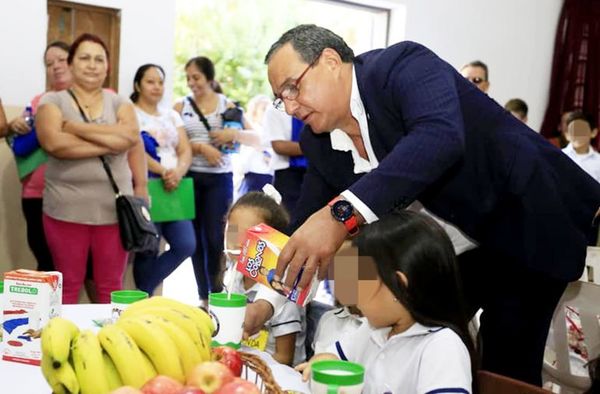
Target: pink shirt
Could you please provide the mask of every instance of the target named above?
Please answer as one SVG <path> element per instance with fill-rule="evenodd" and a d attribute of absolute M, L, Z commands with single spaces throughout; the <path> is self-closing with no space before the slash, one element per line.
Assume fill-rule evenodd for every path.
<path fill-rule="evenodd" d="M 44 183 L 46 167 L 46 164 L 43 164 L 22 180 L 22 198 L 43 198 Z M 39 101 L 44 93 L 41 93 L 33 98 L 31 101 L 32 112 L 35 116 Z"/>

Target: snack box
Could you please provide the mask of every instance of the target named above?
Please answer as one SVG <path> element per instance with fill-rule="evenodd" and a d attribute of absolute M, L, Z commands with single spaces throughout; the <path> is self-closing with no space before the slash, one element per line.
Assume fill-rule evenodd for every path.
<path fill-rule="evenodd" d="M 35 365 L 41 365 L 41 342 L 40 338 L 41 330 L 50 319 L 61 314 L 62 300 L 62 274 L 58 272 L 42 272 L 20 269 L 4 273 L 3 316 L 3 345 L 2 356 L 3 360 Z"/>
<path fill-rule="evenodd" d="M 315 275 L 310 284 L 300 292 L 297 289 L 299 275 L 296 279 L 292 288 L 290 289 L 283 285 L 284 280 L 280 281 L 275 280 L 274 275 L 278 257 L 281 251 L 289 239 L 289 237 L 265 224 L 259 224 L 248 229 L 236 267 L 242 274 L 254 280 L 259 283 L 268 287 L 289 299 L 291 301 L 304 307 L 314 296 L 318 287 L 318 281 Z"/>

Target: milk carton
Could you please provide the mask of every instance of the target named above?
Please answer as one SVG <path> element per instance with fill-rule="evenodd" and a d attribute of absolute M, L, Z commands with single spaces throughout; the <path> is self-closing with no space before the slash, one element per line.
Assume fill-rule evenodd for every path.
<path fill-rule="evenodd" d="M 62 274 L 58 272 L 42 272 L 21 269 L 4 273 L 3 316 L 3 343 L 2 360 L 17 362 L 34 365 L 40 365 L 41 357 L 40 335 L 42 327 L 52 318 L 61 315 L 62 297 Z"/>
<path fill-rule="evenodd" d="M 309 285 L 301 291 L 298 291 L 297 287 L 300 275 L 295 280 L 292 288 L 287 288 L 284 284 L 285 276 L 282 281 L 277 281 L 274 277 L 278 257 L 281 251 L 289 239 L 289 237 L 265 224 L 259 224 L 248 229 L 236 267 L 241 273 L 259 283 L 268 287 L 297 304 L 304 306 L 313 298 L 318 287 L 318 281 L 315 275 Z"/>

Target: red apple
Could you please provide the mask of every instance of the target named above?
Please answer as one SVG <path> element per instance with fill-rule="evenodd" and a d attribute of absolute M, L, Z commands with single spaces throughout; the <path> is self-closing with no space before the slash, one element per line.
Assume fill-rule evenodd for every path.
<path fill-rule="evenodd" d="M 238 377 L 241 376 L 243 364 L 243 362 L 238 352 L 234 349 L 230 347 L 223 346 L 213 348 L 213 360 L 218 361 L 226 366 L 230 369 L 234 376 Z"/>
<path fill-rule="evenodd" d="M 141 390 L 143 394 L 176 394 L 183 388 L 182 384 L 170 377 L 163 375 L 158 375 L 147 382 L 142 386 Z"/>
<path fill-rule="evenodd" d="M 141 394 L 143 393 L 139 390 L 133 387 L 129 386 L 123 386 L 111 392 L 110 394 Z"/>
<path fill-rule="evenodd" d="M 254 384 L 249 381 L 239 378 L 235 378 L 233 381 L 227 384 L 222 387 L 216 392 L 213 394 L 261 394 L 259 388 Z"/>
<path fill-rule="evenodd" d="M 196 387 L 190 386 L 185 386 L 176 394 L 206 394 L 205 392 L 200 389 Z"/>
<path fill-rule="evenodd" d="M 193 368 L 189 373 L 185 384 L 197 387 L 203 390 L 205 393 L 210 394 L 214 392 L 224 385 L 232 381 L 234 377 L 230 369 L 226 366 L 216 361 L 209 361 L 200 364 Z"/>

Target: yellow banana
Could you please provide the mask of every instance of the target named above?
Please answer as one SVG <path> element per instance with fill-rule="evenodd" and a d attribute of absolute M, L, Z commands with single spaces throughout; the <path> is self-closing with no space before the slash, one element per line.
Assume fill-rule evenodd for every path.
<path fill-rule="evenodd" d="M 141 350 L 142 358 L 142 363 L 140 367 L 145 369 L 150 374 L 153 376 L 159 375 L 158 374 L 154 366 L 146 354 L 142 351 Z"/>
<path fill-rule="evenodd" d="M 209 361 L 204 359 L 200 352 L 202 344 L 194 342 L 190 336 L 181 328 L 171 321 L 160 316 L 152 315 L 142 315 L 141 318 L 146 319 L 159 326 L 171 339 L 177 348 L 180 356 L 183 369 L 186 376 L 194 367 L 204 361 Z"/>
<path fill-rule="evenodd" d="M 195 343 L 200 344 L 199 351 L 203 360 L 210 360 L 210 351 L 211 337 L 206 337 L 204 328 L 190 315 L 178 309 L 167 307 L 148 306 L 136 310 L 126 316 L 121 316 L 120 320 L 135 316 L 148 315 L 153 315 L 162 317 L 174 323 L 185 331 Z"/>
<path fill-rule="evenodd" d="M 52 365 L 52 361 L 49 356 L 42 355 L 41 366 L 42 373 L 44 377 L 50 386 L 52 390 L 53 394 L 66 394 L 66 391 L 64 387 L 60 382 L 56 376 L 56 371 Z"/>
<path fill-rule="evenodd" d="M 116 367 L 109 355 L 104 351 L 102 351 L 102 360 L 103 358 L 105 376 L 109 391 L 111 391 L 123 386 L 120 376 Z"/>
<path fill-rule="evenodd" d="M 41 345 L 42 353 L 49 357 L 52 363 L 52 366 L 56 369 L 68 361 L 72 341 L 79 332 L 78 328 L 73 322 L 59 317 L 52 318 L 43 328 L 41 335 Z"/>
<path fill-rule="evenodd" d="M 141 316 L 123 319 L 119 319 L 117 325 L 124 329 L 134 340 L 139 347 L 150 359 L 159 374 L 168 376 L 182 383 L 185 381 L 185 375 L 179 355 L 178 348 L 171 338 L 160 326 L 152 321 Z"/>
<path fill-rule="evenodd" d="M 147 368 L 141 367 L 144 362 L 141 351 L 129 334 L 117 325 L 112 324 L 103 326 L 98 333 L 98 338 L 102 347 L 108 354 L 114 363 L 118 371 L 124 385 L 128 385 L 139 388 L 154 376 Z"/>
<path fill-rule="evenodd" d="M 64 386 L 66 392 L 70 394 L 80 394 L 80 386 L 75 372 L 72 366 L 69 362 L 63 362 L 59 368 L 54 368 L 55 372 L 55 376 L 62 386 Z"/>
<path fill-rule="evenodd" d="M 102 349 L 96 335 L 90 330 L 84 330 L 73 340 L 72 347 L 72 356 L 73 364 L 80 386 L 81 394 L 106 394 L 109 390 L 105 375 L 106 375 L 102 355 Z"/>
<path fill-rule="evenodd" d="M 211 338 L 215 328 L 211 318 L 208 314 L 199 308 L 171 299 L 160 296 L 153 296 L 153 297 L 136 302 L 131 305 L 123 312 L 122 316 L 126 316 L 129 314 L 136 314 L 139 309 L 150 307 L 169 307 L 180 311 L 192 316 L 203 329 L 206 337 Z"/>

